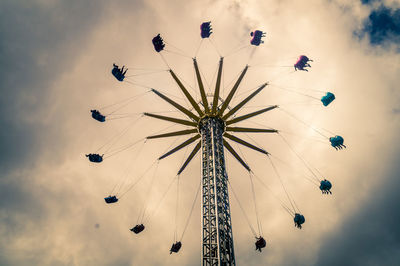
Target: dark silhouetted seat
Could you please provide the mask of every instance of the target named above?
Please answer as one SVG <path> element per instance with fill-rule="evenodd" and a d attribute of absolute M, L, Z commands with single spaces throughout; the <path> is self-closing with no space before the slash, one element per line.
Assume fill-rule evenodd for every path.
<path fill-rule="evenodd" d="M 86 154 L 85 156 L 89 158 L 89 161 L 96 163 L 99 163 L 103 161 L 103 155 L 95 154 Z"/>
<path fill-rule="evenodd" d="M 131 229 L 129 230 L 131 231 L 135 233 L 135 234 L 139 234 L 141 232 L 145 229 L 145 226 L 143 224 L 139 224 L 135 226 Z"/>
<path fill-rule="evenodd" d="M 113 68 L 111 72 L 117 80 L 122 82 L 124 80 L 125 76 L 126 73 L 128 69 L 123 70 L 125 66 L 124 66 L 120 69 L 114 62 L 113 67 Z"/>
<path fill-rule="evenodd" d="M 92 118 L 93 118 L 98 121 L 101 122 L 105 122 L 105 116 L 101 114 L 98 110 L 90 110 L 92 114 Z"/>
<path fill-rule="evenodd" d="M 160 35 L 159 33 L 158 35 L 153 38 L 152 40 L 153 46 L 154 44 L 154 48 L 157 52 L 161 52 L 164 49 L 165 45 L 163 40 L 161 36 Z"/>
<path fill-rule="evenodd" d="M 295 214 L 294 221 L 296 228 L 297 226 L 300 230 L 302 227 L 302 225 L 305 221 L 305 217 L 303 215 L 296 213 Z"/>
<path fill-rule="evenodd" d="M 202 23 L 200 27 L 201 31 L 201 37 L 204 38 L 209 38 L 212 33 L 211 21 L 207 22 Z"/>
<path fill-rule="evenodd" d="M 174 243 L 171 248 L 170 250 L 170 254 L 179 252 L 180 249 L 182 245 L 180 241 L 179 241 L 175 243 Z"/>
<path fill-rule="evenodd" d="M 256 250 L 259 250 L 261 252 L 262 250 L 261 249 L 266 247 L 266 242 L 264 238 L 260 236 L 259 238 L 255 238 L 258 240 L 255 242 Z"/>
<path fill-rule="evenodd" d="M 325 179 L 320 182 L 320 190 L 321 190 L 323 194 L 331 194 L 333 193 L 329 190 L 333 187 L 332 186 L 331 182 Z"/>
<path fill-rule="evenodd" d="M 111 196 L 104 198 L 106 203 L 109 204 L 114 203 L 118 201 L 117 197 L 115 195 L 113 196 L 109 195 Z"/>
<path fill-rule="evenodd" d="M 305 68 L 307 67 L 311 67 L 311 65 L 307 62 L 311 62 L 314 60 L 309 59 L 307 56 L 303 55 L 302 54 L 294 65 L 295 70 L 309 71 Z"/>
<path fill-rule="evenodd" d="M 255 30 L 255 31 L 250 33 L 250 37 L 251 36 L 253 37 L 250 42 L 252 46 L 253 45 L 258 46 L 262 43 L 264 43 L 264 41 L 262 41 L 262 37 L 265 37 L 266 36 L 265 33 L 259 30 Z"/>
<path fill-rule="evenodd" d="M 336 150 L 345 148 L 347 147 L 343 144 L 344 142 L 344 141 L 343 137 L 337 135 L 334 137 L 329 138 L 329 140 L 331 144 L 331 146 L 335 148 Z"/>

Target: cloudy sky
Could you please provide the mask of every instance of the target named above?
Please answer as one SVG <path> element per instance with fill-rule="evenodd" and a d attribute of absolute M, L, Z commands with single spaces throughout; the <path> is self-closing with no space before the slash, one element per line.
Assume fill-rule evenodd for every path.
<path fill-rule="evenodd" d="M 269 187 L 268 191 L 255 179 L 258 215 L 267 246 L 261 254 L 254 250 L 254 237 L 236 199 L 230 194 L 236 260 L 238 265 L 398 265 L 400 258 L 399 168 L 400 96 L 400 1 L 396 0 L 329 0 L 295 1 L 290 0 L 150 1 L 2 0 L 0 4 L 0 118 L 1 122 L 0 155 L 0 265 L 200 265 L 200 200 L 196 200 L 194 211 L 182 240 L 183 246 L 178 254 L 169 255 L 176 225 L 179 239 L 187 221 L 200 179 L 200 157 L 196 157 L 180 177 L 178 215 L 176 215 L 176 173 L 190 149 L 184 149 L 158 163 L 154 163 L 159 156 L 186 138 L 143 141 L 144 136 L 185 128 L 140 115 L 145 111 L 185 118 L 148 90 L 153 86 L 185 106 L 189 106 L 166 70 L 171 66 L 199 101 L 191 58 L 196 54 L 207 88 L 212 87 L 220 54 L 225 57 L 222 96 L 226 96 L 234 79 L 247 63 L 251 66 L 231 105 L 238 103 L 250 90 L 267 81 L 271 83 L 240 115 L 275 103 L 282 107 L 240 125 L 277 128 L 290 146 L 278 135 L 240 136 L 252 143 L 256 143 L 271 153 L 285 185 L 306 218 L 303 230 L 295 229 L 292 219 L 279 203 L 289 204 L 279 180 L 265 157 L 253 151 L 234 145 L 259 178 Z M 253 227 L 258 228 L 248 173 L 227 153 L 227 165 L 230 181 Z M 333 183 L 332 196 L 323 195 L 308 179 L 311 174 L 290 148 Z M 94 108 L 129 116 L 100 123 L 91 118 L 89 110 Z M 300 54 L 305 54 L 314 60 L 310 72 L 294 72 L 291 66 Z M 315 129 L 329 137 L 333 134 L 342 135 L 348 148 L 337 153 Z M 129 82 L 117 82 L 110 72 L 113 63 L 128 66 Z M 253 28 L 267 32 L 264 44 L 256 48 L 249 46 L 249 33 Z M 211 39 L 200 43 L 199 26 L 203 21 L 212 21 L 214 32 Z M 158 32 L 165 38 L 167 51 L 162 52 L 165 62 L 153 49 L 151 40 Z M 99 150 L 110 155 L 102 164 L 92 165 L 83 155 Z M 146 230 L 137 236 L 129 231 L 145 208 Z M 115 188 L 123 197 L 115 205 L 106 205 L 103 199 Z M 325 108 L 318 100 L 327 90 L 336 94 L 336 100 Z M 128 149 L 112 155 L 113 150 L 138 142 Z M 120 102 L 135 96 L 127 105 Z"/>

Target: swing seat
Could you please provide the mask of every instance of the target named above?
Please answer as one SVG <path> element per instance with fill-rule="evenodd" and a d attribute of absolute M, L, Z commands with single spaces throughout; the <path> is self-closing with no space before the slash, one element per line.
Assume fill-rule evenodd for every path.
<path fill-rule="evenodd" d="M 343 145 L 344 141 L 343 137 L 342 137 L 338 135 L 334 136 L 336 137 L 332 137 L 329 139 L 331 143 L 331 146 L 335 147 L 338 146 Z"/>
<path fill-rule="evenodd" d="M 250 33 L 251 36 L 253 37 L 250 42 L 252 46 L 253 45 L 258 46 L 262 43 L 263 43 L 262 38 L 263 37 L 265 36 L 262 31 L 258 30 L 254 30 L 256 31 Z"/>
<path fill-rule="evenodd" d="M 294 222 L 296 227 L 297 227 L 301 229 L 302 226 L 301 226 L 305 221 L 305 217 L 302 215 L 298 213 L 295 213 Z"/>
<path fill-rule="evenodd" d="M 139 234 L 141 232 L 145 229 L 145 226 L 142 224 L 138 225 L 137 225 L 131 229 L 129 230 L 131 231 L 135 233 L 135 234 Z"/>
<path fill-rule="evenodd" d="M 103 159 L 102 155 L 96 154 L 87 154 L 86 157 L 88 157 L 89 161 L 96 163 L 99 163 L 103 161 Z"/>
<path fill-rule="evenodd" d="M 326 180 L 322 180 L 320 183 L 320 190 L 325 191 L 329 191 L 332 187 L 332 186 L 331 182 L 325 179 Z"/>
<path fill-rule="evenodd" d="M 261 249 L 266 247 L 266 242 L 264 238 L 260 236 L 261 237 L 257 238 L 257 240 L 255 244 L 256 248 L 257 251 L 258 249 L 261 253 Z"/>
<path fill-rule="evenodd" d="M 160 35 L 159 33 L 158 35 L 153 38 L 152 40 L 153 46 L 154 44 L 154 48 L 157 52 L 161 52 L 164 49 L 165 45 L 161 36 Z"/>
<path fill-rule="evenodd" d="M 170 254 L 179 252 L 180 249 L 182 245 L 180 241 L 179 241 L 175 243 L 174 243 L 171 248 L 170 250 Z"/>
<path fill-rule="evenodd" d="M 118 201 L 117 197 L 115 195 L 113 196 L 109 195 L 111 196 L 104 198 L 105 202 L 108 204 L 114 203 Z"/>
<path fill-rule="evenodd" d="M 209 38 L 212 33 L 211 22 L 211 21 L 207 22 L 202 23 L 200 27 L 201 31 L 201 37 L 204 38 Z"/>
<path fill-rule="evenodd" d="M 335 95 L 333 93 L 329 92 L 327 92 L 326 95 L 321 98 L 321 102 L 322 102 L 324 106 L 328 106 L 334 99 L 335 101 Z"/>
<path fill-rule="evenodd" d="M 120 69 L 116 66 L 115 65 L 111 72 L 113 75 L 117 80 L 122 82 L 124 80 L 125 76 L 125 75 L 122 71 L 121 69 Z"/>
<path fill-rule="evenodd" d="M 308 71 L 304 68 L 307 67 L 310 65 L 307 65 L 309 61 L 311 61 L 307 56 L 303 55 L 302 55 L 298 58 L 297 62 L 294 65 L 295 69 L 306 71 Z"/>
<path fill-rule="evenodd" d="M 101 114 L 98 110 L 91 110 L 92 114 L 92 118 L 100 122 L 105 122 L 105 116 Z"/>

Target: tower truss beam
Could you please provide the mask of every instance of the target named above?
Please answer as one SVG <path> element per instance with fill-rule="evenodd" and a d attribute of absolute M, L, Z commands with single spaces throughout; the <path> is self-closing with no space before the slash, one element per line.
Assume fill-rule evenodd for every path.
<path fill-rule="evenodd" d="M 228 178 L 225 167 L 224 149 L 223 140 L 223 122 L 218 118 L 207 118 L 201 124 L 200 130 L 202 137 L 202 205 L 202 265 L 211 265 L 215 266 L 226 265 L 235 265 L 234 247 L 232 229 L 228 190 L 227 186 Z"/>

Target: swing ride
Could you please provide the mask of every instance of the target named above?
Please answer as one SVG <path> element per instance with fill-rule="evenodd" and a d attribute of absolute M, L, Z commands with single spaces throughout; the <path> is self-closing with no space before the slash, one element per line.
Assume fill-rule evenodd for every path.
<path fill-rule="evenodd" d="M 189 108 L 180 104 L 159 89 L 151 88 L 145 93 L 131 97 L 107 106 L 90 110 L 94 120 L 101 122 L 124 118 L 131 118 L 133 114 L 115 114 L 119 110 L 145 95 L 152 94 L 169 104 L 185 116 L 185 119 L 153 113 L 146 112 L 109 140 L 95 152 L 86 155 L 91 163 L 100 163 L 114 155 L 131 148 L 140 143 L 144 144 L 147 140 L 184 136 L 189 136 L 186 140 L 162 155 L 130 186 L 119 193 L 125 181 L 115 186 L 110 195 L 104 199 L 107 204 L 117 203 L 128 192 L 155 166 L 150 185 L 154 182 L 159 161 L 190 145 L 195 145 L 177 172 L 177 176 L 173 181 L 178 184 L 177 193 L 179 193 L 179 177 L 196 155 L 200 153 L 202 172 L 201 180 L 184 230 L 180 239 L 175 235 L 173 243 L 170 249 L 170 254 L 179 252 L 182 247 L 182 240 L 200 190 L 202 194 L 202 265 L 235 265 L 234 245 L 232 231 L 228 187 L 244 213 L 237 196 L 228 178 L 225 161 L 225 152 L 230 153 L 248 173 L 255 205 L 254 177 L 267 189 L 269 188 L 235 149 L 231 143 L 238 144 L 263 154 L 271 165 L 283 188 L 289 204 L 278 199 L 283 208 L 290 214 L 296 227 L 301 229 L 305 222 L 305 217 L 300 211 L 292 196 L 283 184 L 281 174 L 276 166 L 271 153 L 257 144 L 253 144 L 239 137 L 240 133 L 251 134 L 278 134 L 289 148 L 301 161 L 311 174 L 309 180 L 325 194 L 331 194 L 332 183 L 325 178 L 318 170 L 314 170 L 310 165 L 289 143 L 279 130 L 271 128 L 255 128 L 243 127 L 235 124 L 278 109 L 304 124 L 309 125 L 288 111 L 277 105 L 264 106 L 259 110 L 239 115 L 240 110 L 268 86 L 286 90 L 319 100 L 325 108 L 336 98 L 332 92 L 328 92 L 323 96 L 315 97 L 306 94 L 300 90 L 285 88 L 267 81 L 262 83 L 236 105 L 231 104 L 236 94 L 251 65 L 244 66 L 225 99 L 221 99 L 221 82 L 224 69 L 224 56 L 220 56 L 215 83 L 213 87 L 214 92 L 210 95 L 206 94 L 205 86 L 196 56 L 202 42 L 209 39 L 212 32 L 211 20 L 200 25 L 200 33 L 201 41 L 195 56 L 191 58 L 193 65 L 195 77 L 200 94 L 200 99 L 195 99 L 173 69 L 171 69 L 163 56 L 169 46 L 158 33 L 152 40 L 153 48 L 162 58 L 168 68 L 145 74 L 167 71 L 190 105 Z M 160 134 L 156 134 L 118 148 L 114 148 L 115 143 L 122 136 L 143 116 L 172 123 L 178 125 L 185 126 L 185 129 Z M 256 250 L 260 252 L 268 245 L 263 235 L 257 213 L 257 222 L 258 232 L 252 227 L 247 217 L 250 228 L 256 240 L 255 244 Z M 335 134 L 330 138 L 318 129 L 310 127 L 316 132 L 327 139 L 336 150 L 345 148 L 343 137 Z M 247 46 L 254 49 L 264 43 L 262 39 L 267 34 L 259 29 L 250 33 L 251 39 Z M 112 74 L 119 82 L 129 82 L 130 77 L 126 75 L 128 68 L 123 67 L 113 64 Z M 299 70 L 308 72 L 312 60 L 302 54 L 294 64 L 295 71 Z M 145 210 L 143 210 L 137 223 L 129 230 L 135 234 L 139 234 L 145 230 Z M 170 189 L 171 183 L 167 188 L 165 194 Z M 142 146 L 136 154 L 140 154 Z"/>

